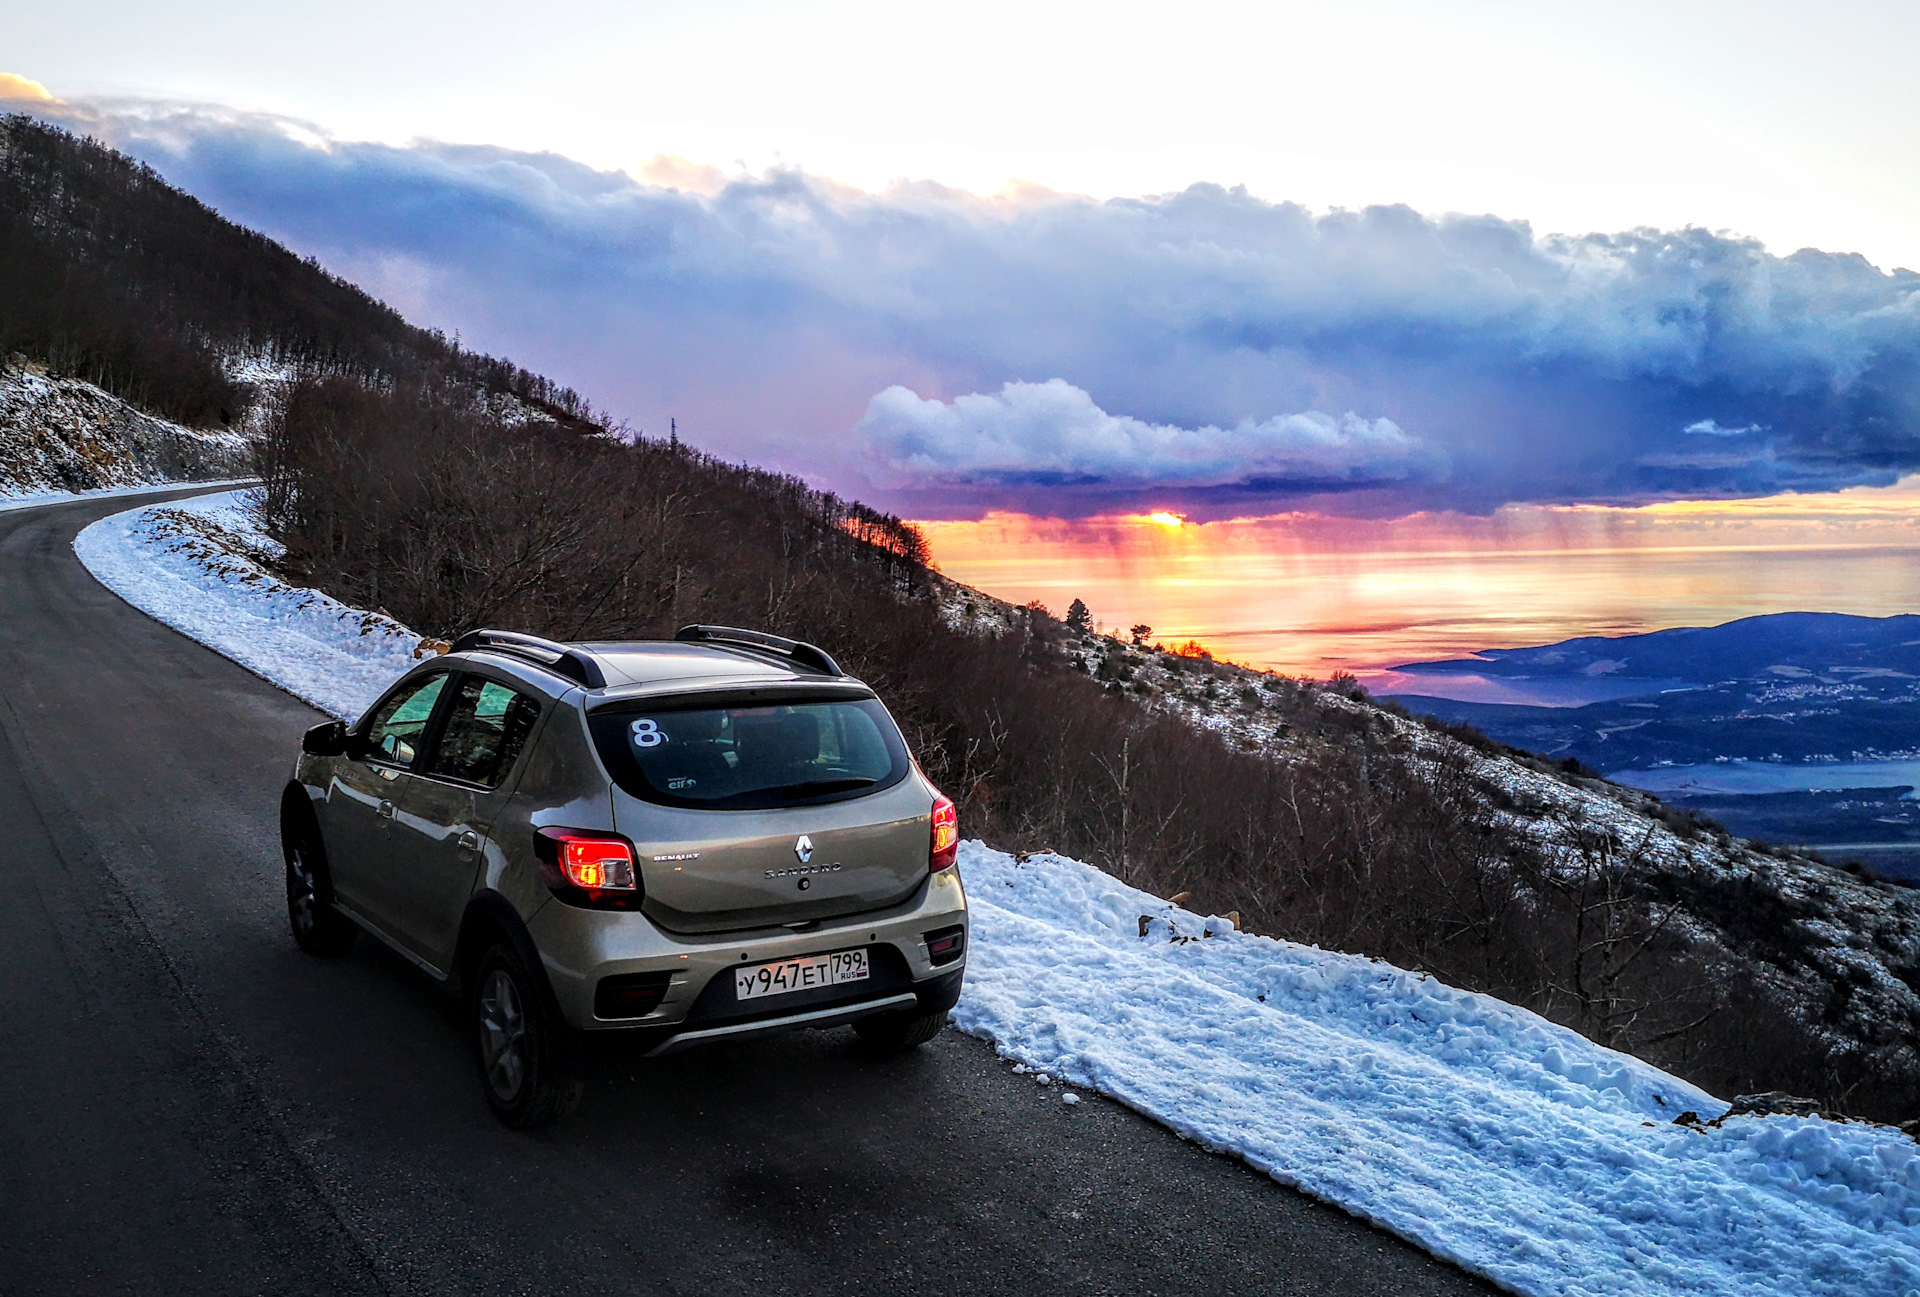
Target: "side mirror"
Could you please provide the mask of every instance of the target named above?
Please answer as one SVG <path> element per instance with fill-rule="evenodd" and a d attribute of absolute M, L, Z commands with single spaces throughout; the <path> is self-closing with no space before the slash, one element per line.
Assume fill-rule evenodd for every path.
<path fill-rule="evenodd" d="M 346 723 L 335 719 L 313 727 L 304 734 L 301 743 L 302 751 L 309 755 L 327 757 L 345 755 L 348 747 L 348 735 Z"/>

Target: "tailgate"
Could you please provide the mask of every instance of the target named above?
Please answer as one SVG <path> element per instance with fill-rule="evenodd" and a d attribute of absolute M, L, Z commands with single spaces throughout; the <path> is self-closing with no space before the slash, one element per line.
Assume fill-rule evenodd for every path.
<path fill-rule="evenodd" d="M 615 824 L 638 848 L 645 895 L 643 911 L 663 928 L 687 934 L 809 922 L 885 908 L 910 899 L 929 876 L 931 795 L 912 777 L 878 794 L 820 806 L 751 811 L 706 810 L 668 807 L 641 801 L 615 789 Z"/>

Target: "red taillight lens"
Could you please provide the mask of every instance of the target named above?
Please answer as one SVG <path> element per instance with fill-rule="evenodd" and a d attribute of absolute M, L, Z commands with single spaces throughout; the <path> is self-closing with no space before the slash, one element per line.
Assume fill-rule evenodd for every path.
<path fill-rule="evenodd" d="M 570 899 L 622 907 L 636 903 L 640 894 L 633 847 L 623 838 L 566 829 L 540 828 L 536 835 L 536 849 L 546 884 L 558 894 Z"/>
<path fill-rule="evenodd" d="M 953 802 L 944 795 L 937 795 L 932 811 L 931 823 L 930 868 L 935 873 L 951 867 L 956 863 L 959 838 L 957 810 Z"/>

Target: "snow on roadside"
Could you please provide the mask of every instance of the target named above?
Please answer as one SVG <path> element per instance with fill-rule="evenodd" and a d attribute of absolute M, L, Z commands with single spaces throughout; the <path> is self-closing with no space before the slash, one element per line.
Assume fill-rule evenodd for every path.
<path fill-rule="evenodd" d="M 78 557 L 97 579 L 131 604 L 335 717 L 353 719 L 416 660 L 422 638 L 387 616 L 347 606 L 319 591 L 289 585 L 266 569 L 279 548 L 259 530 L 246 503 L 251 491 L 241 490 L 133 510 L 103 519 L 82 531 L 73 544 Z"/>
<path fill-rule="evenodd" d="M 251 479 L 238 478 L 205 482 L 187 481 L 163 481 L 79 491 L 45 490 L 15 493 L 0 489 L 0 512 L 4 512 L 91 499 L 137 496 L 188 487 L 234 485 Z"/>
<path fill-rule="evenodd" d="M 1711 1120 L 1727 1105 L 1647 1064 L 1596 1045 L 1527 1011 L 1377 962 L 1236 932 L 1224 921 L 1182 911 L 1087 865 L 1049 854 L 1021 861 L 970 841 L 960 853 L 975 926 L 966 988 L 954 1018 L 1025 1070 L 1106 1094 L 1213 1150 L 1227 1153 L 1521 1293 L 1896 1297 L 1920 1293 L 1920 1149 L 1897 1130 L 1814 1118 L 1740 1117 L 1701 1132 L 1672 1124 L 1683 1110 Z M 420 640 L 395 622 L 278 581 L 261 565 L 273 556 L 237 492 L 119 514 L 83 531 L 74 548 L 98 578 L 140 608 L 336 715 L 355 715 L 412 662 Z"/>
<path fill-rule="evenodd" d="M 1741 1117 L 1700 1133 L 1672 1124 L 1683 1110 L 1711 1120 L 1727 1105 L 1637 1059 L 1602 1048 L 1527 1011 L 1374 961 L 1233 931 L 1228 923 L 1179 910 L 1083 863 L 1044 854 L 1024 863 L 970 841 L 959 857 L 973 914 L 974 941 L 957 1023 L 1031 1069 L 1108 1094 L 1211 1149 L 1227 1153 L 1517 1291 L 1532 1294 L 1902 1295 L 1920 1291 L 1920 1148 L 1895 1129 L 1809 1118 Z"/>

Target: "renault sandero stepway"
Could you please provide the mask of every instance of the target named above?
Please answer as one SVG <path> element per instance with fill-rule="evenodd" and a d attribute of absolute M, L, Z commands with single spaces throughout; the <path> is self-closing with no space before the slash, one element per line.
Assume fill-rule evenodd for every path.
<path fill-rule="evenodd" d="M 363 931 L 463 998 L 485 1097 L 502 1122 L 524 1128 L 558 1119 L 579 1101 L 586 1061 L 611 1044 L 649 1054 L 792 1028 L 848 1025 L 878 1049 L 907 1050 L 933 1038 L 960 994 L 969 932 L 954 805 L 921 773 L 881 700 L 818 647 L 751 631 L 690 625 L 670 641 L 562 644 L 511 632 L 476 630 L 408 672 L 356 723 L 328 722 L 308 731 L 281 809 L 289 918 L 299 948 L 317 956 L 339 955 Z"/>

